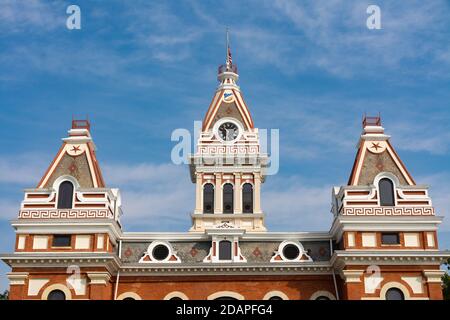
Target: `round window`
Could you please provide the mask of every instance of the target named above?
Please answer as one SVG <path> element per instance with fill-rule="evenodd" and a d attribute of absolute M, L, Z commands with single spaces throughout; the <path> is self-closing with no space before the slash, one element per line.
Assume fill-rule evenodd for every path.
<path fill-rule="evenodd" d="M 300 250 L 299 250 L 298 246 L 297 246 L 293 244 L 288 244 L 284 246 L 282 252 L 284 257 L 289 260 L 293 260 L 298 258 L 300 254 Z"/>
<path fill-rule="evenodd" d="M 164 260 L 168 257 L 169 253 L 169 249 L 166 245 L 160 244 L 158 244 L 153 248 L 152 255 L 156 260 Z"/>

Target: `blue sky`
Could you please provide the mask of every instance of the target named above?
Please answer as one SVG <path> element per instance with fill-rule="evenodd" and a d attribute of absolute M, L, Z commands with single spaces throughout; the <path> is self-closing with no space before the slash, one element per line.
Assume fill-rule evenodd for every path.
<path fill-rule="evenodd" d="M 450 5 L 448 1 L 264 1 L 24 1 L 0 0 L 0 248 L 0 252 L 11 252 L 14 236 L 8 221 L 16 217 L 24 188 L 34 187 L 57 151 L 74 115 L 80 117 L 89 115 L 100 161 L 107 184 L 122 190 L 125 229 L 129 231 L 183 231 L 188 229 L 194 200 L 194 185 L 189 181 L 188 167 L 171 165 L 171 132 L 177 128 L 193 129 L 193 120 L 202 120 L 215 90 L 217 66 L 225 61 L 224 32 L 226 26 L 230 27 L 233 59 L 239 68 L 241 89 L 258 128 L 280 129 L 280 173 L 269 178 L 263 186 L 263 208 L 267 215 L 267 225 L 271 231 L 328 230 L 332 217 L 330 212 L 331 186 L 345 184 L 350 172 L 361 127 L 362 114 L 381 114 L 384 126 L 398 152 L 418 183 L 430 184 L 433 199 L 438 215 L 450 216 L 450 89 Z M 69 30 L 65 27 L 68 4 L 80 5 L 82 19 L 81 30 Z M 367 8 L 370 3 L 381 7 L 381 30 L 366 29 Z M 441 247 L 450 248 L 450 218 L 441 225 Z M 0 267 L 0 289 L 6 288 L 6 269 L 3 263 Z"/>

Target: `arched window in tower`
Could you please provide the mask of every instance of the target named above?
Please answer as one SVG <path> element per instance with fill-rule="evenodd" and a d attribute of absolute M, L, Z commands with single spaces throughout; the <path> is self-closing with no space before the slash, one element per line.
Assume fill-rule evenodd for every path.
<path fill-rule="evenodd" d="M 232 244 L 230 241 L 226 240 L 223 240 L 219 242 L 219 260 L 231 260 L 232 256 L 231 249 L 232 251 Z"/>
<path fill-rule="evenodd" d="M 243 186 L 242 192 L 243 206 L 243 212 L 246 213 L 253 213 L 253 186 L 249 183 L 245 183 Z"/>
<path fill-rule="evenodd" d="M 394 185 L 391 179 L 385 178 L 384 178 L 379 181 L 378 190 L 379 188 L 380 201 L 380 205 L 383 206 L 393 206 L 395 205 L 394 192 Z"/>
<path fill-rule="evenodd" d="M 233 201 L 233 185 L 229 183 L 228 183 L 223 186 L 223 213 L 233 213 L 234 204 Z"/>
<path fill-rule="evenodd" d="M 60 209 L 70 209 L 72 208 L 73 196 L 74 188 L 73 184 L 69 181 L 64 181 L 59 185 L 58 196 L 58 203 L 57 208 Z"/>
<path fill-rule="evenodd" d="M 214 186 L 210 183 L 208 183 L 204 185 L 203 190 L 203 212 L 206 213 L 214 213 Z"/>

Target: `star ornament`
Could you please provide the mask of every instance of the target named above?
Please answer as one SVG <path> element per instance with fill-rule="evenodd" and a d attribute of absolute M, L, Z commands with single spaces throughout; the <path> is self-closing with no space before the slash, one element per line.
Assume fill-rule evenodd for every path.
<path fill-rule="evenodd" d="M 75 153 L 75 154 L 80 151 L 81 151 L 81 150 L 80 146 L 76 146 L 74 145 L 70 151 Z"/>
<path fill-rule="evenodd" d="M 382 149 L 384 147 L 380 146 L 380 144 L 381 143 L 377 142 L 378 143 L 372 142 L 372 146 L 369 148 L 374 149 L 376 150 L 374 151 L 378 151 L 378 149 Z"/>

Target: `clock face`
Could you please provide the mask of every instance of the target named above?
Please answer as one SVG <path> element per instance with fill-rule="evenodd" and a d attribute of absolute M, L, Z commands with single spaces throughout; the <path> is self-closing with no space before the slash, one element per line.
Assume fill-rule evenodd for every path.
<path fill-rule="evenodd" d="M 218 129 L 218 134 L 221 139 L 225 141 L 231 141 L 235 140 L 238 136 L 239 132 L 238 126 L 235 124 L 231 122 L 226 122 L 222 124 L 221 124 Z"/>

